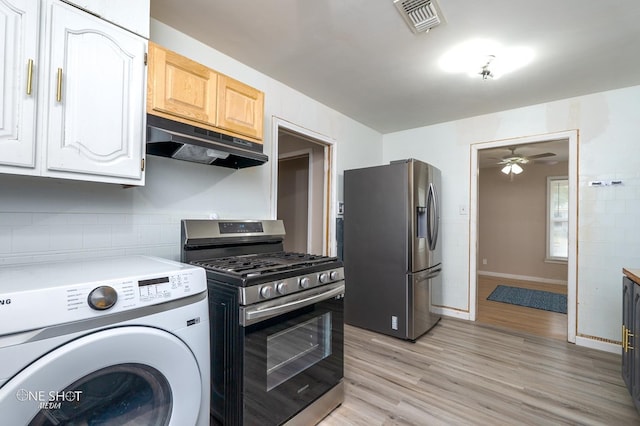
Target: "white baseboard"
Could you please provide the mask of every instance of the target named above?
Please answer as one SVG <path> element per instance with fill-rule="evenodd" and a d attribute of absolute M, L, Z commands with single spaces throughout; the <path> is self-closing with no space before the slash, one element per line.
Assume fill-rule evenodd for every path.
<path fill-rule="evenodd" d="M 621 355 L 622 347 L 618 344 L 603 341 L 581 336 L 576 336 L 575 344 L 578 346 L 587 347 L 593 349 Z M 437 306 L 432 306 L 431 309 L 433 313 L 449 317 L 470 321 L 470 313 L 454 309 Z"/>
<path fill-rule="evenodd" d="M 459 319 L 468 320 L 471 318 L 469 312 L 457 310 L 455 309 L 438 306 L 432 306 L 431 309 L 432 312 L 439 315 L 451 317 Z"/>
<path fill-rule="evenodd" d="M 620 355 L 622 354 L 622 349 L 620 345 L 616 344 L 593 339 L 580 336 L 576 336 L 576 340 L 575 344 L 578 346 L 582 346 L 587 347 L 594 349 L 617 354 Z"/>
<path fill-rule="evenodd" d="M 512 279 L 526 281 L 532 281 L 550 284 L 564 285 L 564 286 L 568 285 L 566 280 L 561 280 L 545 278 L 536 277 L 520 275 L 500 273 L 485 271 L 477 271 L 478 275 L 488 276 L 508 279 Z"/>

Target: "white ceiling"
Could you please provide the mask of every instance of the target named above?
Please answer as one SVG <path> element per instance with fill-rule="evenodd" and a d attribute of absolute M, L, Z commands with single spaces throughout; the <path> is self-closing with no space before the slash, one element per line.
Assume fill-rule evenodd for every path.
<path fill-rule="evenodd" d="M 482 0 L 437 0 L 445 22 L 429 32 L 416 35 L 410 31 L 390 0 L 151 0 L 152 17 L 190 36 L 382 133 L 386 133 L 560 99 L 640 84 L 640 0 L 597 1 L 593 0 Z M 468 77 L 464 74 L 445 74 L 438 66 L 439 57 L 455 45 L 474 38 L 490 38 L 506 46 L 525 46 L 533 49 L 535 56 L 530 66 L 495 80 Z"/>

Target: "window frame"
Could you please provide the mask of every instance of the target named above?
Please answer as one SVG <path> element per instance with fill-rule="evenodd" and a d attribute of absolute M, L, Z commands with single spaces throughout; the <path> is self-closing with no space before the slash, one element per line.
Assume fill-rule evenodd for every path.
<path fill-rule="evenodd" d="M 545 262 L 567 264 L 568 262 L 568 255 L 569 231 L 568 227 L 569 223 L 569 214 L 567 214 L 567 218 L 562 220 L 552 220 L 551 207 L 552 209 L 552 195 L 551 186 L 553 182 L 561 181 L 565 181 L 567 185 L 567 212 L 569 209 L 569 198 L 570 194 L 569 187 L 569 176 L 547 176 L 546 193 L 546 249 Z M 551 236 L 552 228 L 551 224 L 557 222 L 567 222 L 567 256 L 565 257 L 551 255 L 551 250 L 552 238 Z"/>

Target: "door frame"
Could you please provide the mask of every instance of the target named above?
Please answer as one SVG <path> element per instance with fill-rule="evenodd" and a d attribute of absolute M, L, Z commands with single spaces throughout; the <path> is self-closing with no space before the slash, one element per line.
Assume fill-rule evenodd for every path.
<path fill-rule="evenodd" d="M 567 273 L 567 340 L 572 343 L 576 342 L 577 326 L 577 246 L 578 208 L 578 130 L 570 130 L 561 132 L 472 144 L 471 151 L 469 227 L 470 231 L 469 250 L 469 281 L 470 285 L 469 304 L 470 321 L 475 321 L 477 310 L 477 261 L 478 239 L 478 151 L 482 149 L 512 146 L 567 139 L 569 147 L 568 171 L 569 187 L 569 239 Z"/>
<path fill-rule="evenodd" d="M 279 154 L 278 161 L 298 158 L 302 158 L 306 156 L 307 160 L 308 181 L 307 190 L 308 197 L 307 204 L 307 227 L 306 250 L 309 254 L 311 251 L 312 228 L 308 225 L 313 223 L 313 178 L 313 151 L 310 149 L 303 149 L 283 154 Z M 276 196 L 276 206 L 278 199 Z"/>
<path fill-rule="evenodd" d="M 337 255 L 337 243 L 335 238 L 336 230 L 337 206 L 336 202 L 337 162 L 337 145 L 335 140 L 318 132 L 311 130 L 276 116 L 272 116 L 271 158 L 279 159 L 278 150 L 279 131 L 283 129 L 296 133 L 307 139 L 324 147 L 324 165 L 323 224 L 323 254 L 333 256 Z M 272 219 L 277 219 L 277 202 L 278 196 L 277 189 L 278 161 L 271 161 L 271 202 L 270 215 Z"/>

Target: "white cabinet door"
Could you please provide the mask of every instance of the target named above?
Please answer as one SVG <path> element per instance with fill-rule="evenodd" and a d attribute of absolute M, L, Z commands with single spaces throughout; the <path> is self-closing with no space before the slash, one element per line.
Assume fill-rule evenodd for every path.
<path fill-rule="evenodd" d="M 34 174 L 35 158 L 36 79 L 35 74 L 38 59 L 37 44 L 39 2 L 31 0 L 0 0 L 0 33 L 3 37 L 0 46 L 0 172 Z"/>
<path fill-rule="evenodd" d="M 140 37 L 68 5 L 55 0 L 48 0 L 47 5 L 47 36 L 45 47 L 48 58 L 44 72 L 43 117 L 43 136 L 46 146 L 46 156 L 43 175 L 109 182 L 141 184 L 143 177 L 146 67 L 144 63 L 147 41 Z M 88 179 L 81 175 L 94 175 Z M 69 176 L 70 172 L 79 176 Z"/>
<path fill-rule="evenodd" d="M 150 0 L 64 0 L 67 2 L 73 4 L 94 14 L 107 21 L 112 22 L 141 36 L 148 39 L 150 30 Z"/>

